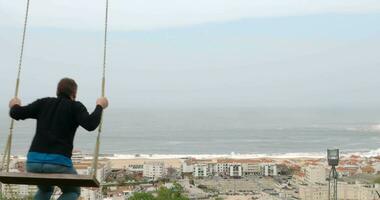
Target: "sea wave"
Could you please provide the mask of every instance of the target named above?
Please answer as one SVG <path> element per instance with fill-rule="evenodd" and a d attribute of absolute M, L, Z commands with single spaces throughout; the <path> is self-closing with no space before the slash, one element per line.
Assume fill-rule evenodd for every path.
<path fill-rule="evenodd" d="M 326 152 L 306 153 L 294 153 L 272 154 L 241 154 L 232 152 L 228 154 L 114 154 L 111 156 L 105 156 L 106 158 L 111 159 L 136 159 L 140 158 L 145 159 L 169 159 L 192 158 L 203 159 L 220 158 L 243 159 L 268 158 L 286 159 L 299 158 L 308 158 L 317 159 L 326 157 Z M 380 156 L 380 148 L 378 149 L 369 151 L 357 152 L 348 152 L 350 151 L 341 152 L 341 157 L 349 157 L 354 155 L 364 157 L 373 157 Z"/>
<path fill-rule="evenodd" d="M 113 160 L 122 159 L 174 159 L 188 158 L 205 159 L 225 158 L 234 159 L 253 159 L 262 158 L 285 159 L 306 158 L 315 159 L 326 158 L 326 152 L 304 153 L 292 153 L 260 154 L 243 154 L 232 152 L 228 154 L 112 154 L 100 155 L 101 158 L 105 158 Z M 358 156 L 367 158 L 380 156 L 380 148 L 374 150 L 364 151 L 366 150 L 360 151 L 344 151 L 340 153 L 340 157 L 345 157 Z M 84 156 L 85 159 L 92 159 L 92 155 L 86 153 Z M 16 155 L 20 159 L 26 159 L 25 155 Z"/>

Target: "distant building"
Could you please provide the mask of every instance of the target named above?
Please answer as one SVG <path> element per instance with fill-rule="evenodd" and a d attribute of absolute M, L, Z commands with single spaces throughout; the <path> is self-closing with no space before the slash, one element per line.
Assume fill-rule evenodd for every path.
<path fill-rule="evenodd" d="M 34 195 L 37 191 L 37 187 L 36 186 L 22 185 L 9 185 L 1 184 L 1 194 L 8 198 L 26 198 L 26 197 Z"/>
<path fill-rule="evenodd" d="M 338 182 L 338 193 L 337 195 L 339 200 L 369 200 L 378 199 L 378 195 L 375 190 L 379 190 L 379 186 L 377 185 L 352 184 L 343 182 Z M 328 200 L 328 184 L 315 184 L 313 185 L 301 185 L 299 188 L 299 199 L 304 200 Z"/>
<path fill-rule="evenodd" d="M 1 184 L 1 194 L 8 198 L 26 198 L 26 197 L 34 195 L 37 191 L 37 187 L 36 186 L 22 185 L 9 185 Z"/>
<path fill-rule="evenodd" d="M 25 198 L 29 196 L 33 195 L 37 192 L 37 188 L 36 186 L 22 185 L 12 185 L 4 184 L 0 183 L 1 194 L 5 197 L 8 198 L 14 199 Z M 16 169 L 10 169 L 10 172 L 14 172 L 19 173 L 20 171 Z"/>
<path fill-rule="evenodd" d="M 81 195 L 79 199 L 80 200 L 97 200 L 102 198 L 101 194 L 98 189 L 86 188 L 81 188 Z"/>
<path fill-rule="evenodd" d="M 277 167 L 276 164 L 275 164 L 269 163 L 271 164 L 262 164 L 261 167 L 263 176 L 276 176 L 278 175 L 277 171 Z"/>
<path fill-rule="evenodd" d="M 216 163 L 207 163 L 208 172 L 207 170 L 207 172 L 209 176 L 218 176 L 218 174 L 215 169 L 215 167 Z"/>
<path fill-rule="evenodd" d="M 200 160 L 192 159 L 189 159 L 182 161 L 182 168 L 181 170 L 183 174 L 193 173 L 192 174 L 192 176 L 197 177 L 203 177 L 216 175 L 218 174 L 217 172 L 216 165 L 215 161 L 206 159 Z"/>
<path fill-rule="evenodd" d="M 377 162 L 372 165 L 372 166 L 375 170 L 375 174 L 380 174 L 380 162 Z"/>
<path fill-rule="evenodd" d="M 366 166 L 365 166 L 360 169 L 362 173 L 369 174 L 375 174 L 376 170 L 375 168 L 369 165 L 368 165 Z"/>
<path fill-rule="evenodd" d="M 74 164 L 79 163 L 83 160 L 84 160 L 84 157 L 81 151 L 75 150 L 74 150 L 72 154 L 72 155 L 71 159 Z"/>
<path fill-rule="evenodd" d="M 111 165 L 109 160 L 99 160 L 97 170 L 97 178 L 100 182 L 106 179 L 107 174 L 111 172 Z M 79 174 L 86 175 L 90 175 L 92 171 L 92 160 L 83 160 L 79 163 L 74 164 L 74 166 Z"/>
<path fill-rule="evenodd" d="M 205 177 L 209 176 L 209 172 L 208 174 L 209 168 L 207 164 L 195 164 L 194 167 L 193 176 L 196 177 Z"/>
<path fill-rule="evenodd" d="M 320 184 L 326 183 L 326 181 L 327 175 L 326 170 L 324 166 L 318 165 L 317 166 L 311 165 L 312 166 L 308 166 L 304 169 L 305 177 L 305 181 L 307 184 L 322 183 Z"/>
<path fill-rule="evenodd" d="M 186 172 L 192 169 L 194 177 L 219 176 L 240 177 L 253 175 L 260 176 L 258 175 L 271 176 L 278 176 L 277 166 L 273 163 L 269 163 L 263 164 L 255 160 L 244 160 L 222 159 L 216 160 L 218 161 L 212 160 L 201 160 L 199 163 L 198 160 L 193 160 L 184 162 L 182 166 L 182 172 Z"/>
<path fill-rule="evenodd" d="M 232 177 L 236 177 L 234 178 L 241 177 L 242 177 L 242 165 L 240 164 L 233 164 L 229 165 L 229 176 Z"/>
<path fill-rule="evenodd" d="M 106 177 L 111 171 L 111 165 L 109 160 L 103 159 L 105 160 L 99 160 L 97 170 L 97 179 L 100 183 L 104 182 L 104 181 Z M 82 187 L 81 190 L 81 198 L 87 200 L 94 200 L 101 199 L 102 193 L 101 195 L 101 191 L 97 188 L 86 188 Z M 74 166 L 79 174 L 84 175 L 89 175 L 91 174 L 92 166 L 92 160 L 83 160 L 78 163 L 75 163 Z"/>
<path fill-rule="evenodd" d="M 143 173 L 144 169 L 144 165 L 142 164 L 129 164 L 127 170 L 127 171 L 135 173 Z"/>
<path fill-rule="evenodd" d="M 339 176 L 341 177 L 348 176 L 352 176 L 358 174 L 359 168 L 359 166 L 355 165 L 342 165 L 344 166 L 340 166 L 336 168 Z"/>
<path fill-rule="evenodd" d="M 243 176 L 258 176 L 262 175 L 262 173 L 261 166 L 259 164 L 253 163 L 243 163 L 242 166 L 242 172 Z"/>
<path fill-rule="evenodd" d="M 328 200 L 328 186 L 326 185 L 301 185 L 299 188 L 299 199 L 304 200 Z"/>
<path fill-rule="evenodd" d="M 181 172 L 184 173 L 193 173 L 194 169 L 194 164 L 189 160 L 182 160 L 181 163 Z"/>
<path fill-rule="evenodd" d="M 229 173 L 230 167 L 229 169 L 230 164 L 226 162 L 220 162 L 222 163 L 218 163 L 214 165 L 214 170 L 216 174 L 223 175 L 229 175 Z"/>
<path fill-rule="evenodd" d="M 145 162 L 143 168 L 143 177 L 146 178 L 154 180 L 156 180 L 163 177 L 165 174 L 164 163 L 162 162 Z"/>

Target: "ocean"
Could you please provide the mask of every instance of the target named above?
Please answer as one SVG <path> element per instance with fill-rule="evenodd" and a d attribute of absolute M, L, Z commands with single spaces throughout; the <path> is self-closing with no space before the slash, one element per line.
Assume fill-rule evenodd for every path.
<path fill-rule="evenodd" d="M 104 127 L 101 138 L 101 152 L 105 154 L 115 154 L 132 155 L 136 154 L 195 155 L 207 154 L 218 155 L 310 155 L 320 155 L 325 154 L 327 148 L 338 148 L 347 153 L 377 153 L 380 148 L 380 110 L 365 108 L 348 109 L 324 108 L 178 108 L 163 109 L 153 108 L 130 108 L 120 109 L 110 108 L 104 114 Z M 18 121 L 15 126 L 12 150 L 13 155 L 25 155 L 34 133 L 35 124 L 34 120 Z M 89 133 L 80 128 L 75 141 L 75 149 L 88 153 L 92 152 L 95 144 L 96 132 Z M 0 116 L 0 148 L 3 150 L 10 121 L 6 110 Z"/>

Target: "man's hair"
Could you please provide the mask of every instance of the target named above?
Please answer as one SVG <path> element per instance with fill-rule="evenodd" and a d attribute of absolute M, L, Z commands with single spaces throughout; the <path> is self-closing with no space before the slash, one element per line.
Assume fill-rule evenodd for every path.
<path fill-rule="evenodd" d="M 64 96 L 71 97 L 75 98 L 76 96 L 77 89 L 77 85 L 75 81 L 72 79 L 68 78 L 64 78 L 60 80 L 57 87 L 57 96 Z"/>

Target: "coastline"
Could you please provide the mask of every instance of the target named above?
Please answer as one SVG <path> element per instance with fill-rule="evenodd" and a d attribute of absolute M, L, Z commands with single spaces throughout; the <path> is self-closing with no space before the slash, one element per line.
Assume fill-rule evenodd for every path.
<path fill-rule="evenodd" d="M 117 160 L 140 159 L 152 160 L 163 159 L 185 159 L 189 158 L 202 159 L 261 159 L 265 158 L 272 159 L 322 159 L 326 158 L 326 153 L 302 153 L 266 154 L 247 154 L 232 153 L 228 154 L 99 154 L 100 158 L 112 160 Z M 352 157 L 350 156 L 366 157 L 367 158 L 380 156 L 380 149 L 376 149 L 376 150 L 360 152 L 341 152 L 340 157 Z M 86 159 L 92 159 L 92 154 L 84 153 L 79 153 Z M 24 155 L 12 155 L 22 159 L 27 157 Z"/>

